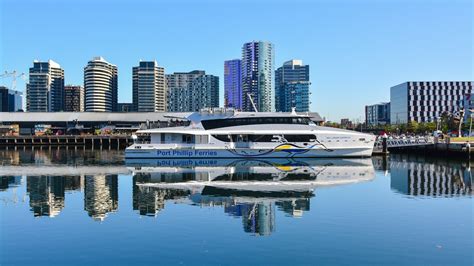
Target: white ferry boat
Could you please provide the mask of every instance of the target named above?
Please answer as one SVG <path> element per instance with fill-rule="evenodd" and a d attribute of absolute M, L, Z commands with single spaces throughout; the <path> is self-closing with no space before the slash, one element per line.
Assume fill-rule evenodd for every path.
<path fill-rule="evenodd" d="M 375 140 L 375 136 L 354 131 L 318 126 L 312 122 L 309 114 L 257 112 L 239 112 L 232 110 L 210 110 L 206 112 L 194 113 L 187 118 L 191 123 L 187 126 L 150 129 L 137 131 L 137 135 L 150 136 L 147 142 L 137 141 L 125 150 L 125 158 L 264 158 L 294 158 L 298 157 L 313 158 L 342 157 L 369 157 L 372 153 Z"/>

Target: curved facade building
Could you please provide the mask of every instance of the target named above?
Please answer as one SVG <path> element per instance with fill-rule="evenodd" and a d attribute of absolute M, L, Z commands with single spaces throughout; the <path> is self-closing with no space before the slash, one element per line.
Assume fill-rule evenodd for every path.
<path fill-rule="evenodd" d="M 85 112 L 111 112 L 116 111 L 117 101 L 117 67 L 111 64 L 101 57 L 94 57 L 87 65 L 84 69 L 84 78 L 85 100 Z"/>

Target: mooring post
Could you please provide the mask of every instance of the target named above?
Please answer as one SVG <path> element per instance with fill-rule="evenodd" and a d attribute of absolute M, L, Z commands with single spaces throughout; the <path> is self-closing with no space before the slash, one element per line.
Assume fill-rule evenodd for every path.
<path fill-rule="evenodd" d="M 387 143 L 387 139 L 388 137 L 386 133 L 384 133 L 384 135 L 382 137 L 382 150 L 383 154 L 387 154 L 388 152 Z"/>

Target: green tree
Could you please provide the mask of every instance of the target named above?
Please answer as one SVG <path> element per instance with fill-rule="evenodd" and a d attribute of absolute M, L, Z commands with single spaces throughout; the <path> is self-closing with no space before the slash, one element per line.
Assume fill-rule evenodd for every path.
<path fill-rule="evenodd" d="M 406 131 L 412 133 L 416 133 L 418 131 L 419 127 L 419 123 L 416 121 L 410 121 L 406 126 Z"/>

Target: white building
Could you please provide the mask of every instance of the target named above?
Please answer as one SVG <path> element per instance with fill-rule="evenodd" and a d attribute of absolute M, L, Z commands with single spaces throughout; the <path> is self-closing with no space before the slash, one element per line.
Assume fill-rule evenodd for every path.
<path fill-rule="evenodd" d="M 85 100 L 85 112 L 112 112 L 116 110 L 117 100 L 117 92 L 118 88 L 117 81 L 117 67 L 111 64 L 101 57 L 94 57 L 84 68 L 84 78 Z"/>

